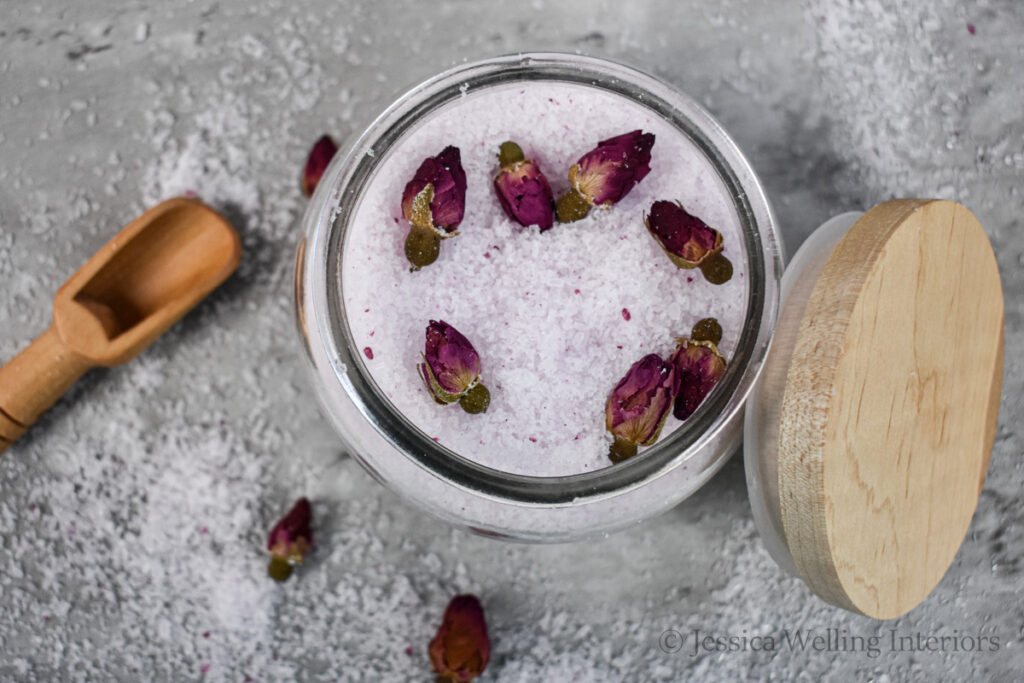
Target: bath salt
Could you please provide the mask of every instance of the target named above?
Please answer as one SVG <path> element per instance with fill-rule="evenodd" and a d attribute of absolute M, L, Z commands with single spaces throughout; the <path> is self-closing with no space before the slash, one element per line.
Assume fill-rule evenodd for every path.
<path fill-rule="evenodd" d="M 641 104 L 605 90 L 580 84 L 534 82 L 497 86 L 465 94 L 429 115 L 382 154 L 358 202 L 345 241 L 340 285 L 353 340 L 359 350 L 372 345 L 372 354 L 359 354 L 372 379 L 400 412 L 426 435 L 464 457 L 501 471 L 538 476 L 570 475 L 607 467 L 610 437 L 605 428 L 605 405 L 610 391 L 635 361 L 652 352 L 669 357 L 679 336 L 688 336 L 695 321 L 716 317 L 724 330 L 719 349 L 730 360 L 739 337 L 747 306 L 747 265 L 739 219 L 731 195 L 707 158 L 689 138 Z M 650 174 L 612 208 L 593 210 L 585 219 L 540 233 L 536 226 L 525 228 L 505 216 L 492 187 L 498 147 L 504 140 L 516 141 L 544 172 L 557 196 L 568 188 L 567 169 L 600 141 L 638 128 L 655 135 Z M 442 241 L 438 261 L 413 273 L 403 251 L 409 227 L 401 212 L 402 191 L 424 158 L 437 155 L 447 144 L 459 147 L 468 183 L 465 214 L 456 237 Z M 430 320 L 445 320 L 465 335 L 481 355 L 482 381 L 492 393 L 488 412 L 470 416 L 456 405 L 438 406 L 425 388 L 416 368 L 424 348 L 424 331 Z M 724 235 L 724 253 L 735 265 L 732 280 L 713 286 L 696 270 L 677 269 L 647 231 L 642 217 L 658 199 L 676 200 Z M 682 424 L 669 415 L 662 438 Z"/>

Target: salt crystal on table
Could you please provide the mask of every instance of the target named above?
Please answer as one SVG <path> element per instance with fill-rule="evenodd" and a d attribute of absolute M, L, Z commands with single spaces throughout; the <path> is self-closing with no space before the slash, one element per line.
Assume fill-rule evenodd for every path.
<path fill-rule="evenodd" d="M 632 100 L 582 85 L 539 82 L 477 90 L 449 103 L 409 131 L 385 153 L 355 212 L 343 259 L 342 292 L 349 312 L 373 308 L 372 314 L 348 317 L 354 340 L 362 349 L 374 331 L 375 362 L 366 364 L 372 378 L 406 419 L 462 456 L 494 469 L 541 477 L 574 474 L 610 466 L 604 408 L 610 391 L 633 363 L 648 352 L 671 355 L 676 337 L 688 335 L 695 321 L 715 316 L 724 329 L 721 352 L 731 358 L 746 311 L 746 260 L 739 219 L 727 189 L 699 148 L 664 120 Z M 503 212 L 491 187 L 500 143 L 515 140 L 546 174 L 556 195 L 568 188 L 567 169 L 601 140 L 640 128 L 656 135 L 650 174 L 613 208 L 593 210 L 587 218 L 571 224 L 557 224 L 545 233 L 513 223 Z M 444 241 L 437 262 L 412 273 L 403 252 L 408 224 L 394 225 L 404 187 L 425 157 L 437 155 L 447 145 L 459 146 L 468 183 L 465 214 L 458 236 Z M 471 416 L 456 406 L 439 406 L 427 392 L 417 371 L 424 345 L 424 330 L 431 319 L 450 322 L 472 342 L 482 358 L 482 380 L 492 391 L 488 412 Z M 645 228 L 642 217 L 656 199 L 676 200 L 721 232 L 735 270 L 733 279 L 718 287 L 673 266 Z M 682 423 L 669 416 L 662 438 Z M 520 96 L 506 97 L 510 86 Z"/>

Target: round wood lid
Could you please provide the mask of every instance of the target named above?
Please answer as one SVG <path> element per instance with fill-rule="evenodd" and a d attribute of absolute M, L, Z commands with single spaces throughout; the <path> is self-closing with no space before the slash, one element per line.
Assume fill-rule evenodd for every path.
<path fill-rule="evenodd" d="M 988 464 L 996 424 L 1003 369 L 1003 298 L 995 257 L 983 228 L 966 208 L 954 202 L 933 200 L 892 200 L 865 213 L 835 247 L 815 285 L 802 318 L 786 380 L 779 427 L 778 474 L 780 510 L 787 544 L 800 576 L 819 595 L 833 604 L 877 618 L 893 618 L 914 608 L 934 588 L 951 563 L 967 531 Z"/>

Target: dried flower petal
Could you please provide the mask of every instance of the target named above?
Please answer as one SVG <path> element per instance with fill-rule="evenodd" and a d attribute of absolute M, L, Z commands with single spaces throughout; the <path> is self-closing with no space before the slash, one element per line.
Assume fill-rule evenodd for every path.
<path fill-rule="evenodd" d="M 438 683 L 467 683 L 482 674 L 489 660 L 490 644 L 482 605 L 475 595 L 456 595 L 446 608 L 441 624 L 429 647 L 429 654 L 434 672 L 438 674 Z"/>
<path fill-rule="evenodd" d="M 569 172 L 570 189 L 558 199 L 558 219 L 563 222 L 578 220 L 588 214 L 590 206 L 608 206 L 619 201 L 650 172 L 651 150 L 655 141 L 655 135 L 637 130 L 600 142 L 596 148 L 579 159 Z"/>
<path fill-rule="evenodd" d="M 420 373 L 428 390 L 436 402 L 445 405 L 462 400 L 464 409 L 468 412 L 484 412 L 489 404 L 490 396 L 486 389 L 473 391 L 479 384 L 481 365 L 479 355 L 469 341 L 452 326 L 443 321 L 431 320 L 426 329 L 425 351 L 422 355 L 423 361 L 419 366 Z"/>
<path fill-rule="evenodd" d="M 449 145 L 437 156 L 424 159 L 413 178 L 405 187 L 402 200 L 403 215 L 413 226 L 434 231 L 441 237 L 448 237 L 455 233 L 464 216 L 466 186 L 466 176 L 461 164 L 460 149 Z"/>
<path fill-rule="evenodd" d="M 271 559 L 268 573 L 279 582 L 287 579 L 294 564 L 301 564 L 305 555 L 313 548 L 313 535 L 311 527 L 312 515 L 312 508 L 308 499 L 304 497 L 298 500 L 287 514 L 274 526 L 269 535 L 267 546 Z"/>
<path fill-rule="evenodd" d="M 301 180 L 301 188 L 306 197 L 310 197 L 313 193 L 329 163 L 338 150 L 337 144 L 330 136 L 324 135 L 315 142 L 309 153 L 303 172 Z"/>
<path fill-rule="evenodd" d="M 507 142 L 502 145 L 499 157 L 501 168 L 494 178 L 493 184 L 501 206 L 509 217 L 524 226 L 538 225 L 542 232 L 551 228 L 554 221 L 554 197 L 549 183 L 537 164 L 531 160 L 524 158 L 521 148 L 515 142 Z"/>
<path fill-rule="evenodd" d="M 704 262 L 721 252 L 723 245 L 722 235 L 699 218 L 687 212 L 680 203 L 660 200 L 653 203 L 649 214 L 643 218 L 650 233 L 677 267 L 688 269 L 701 266 Z"/>
<path fill-rule="evenodd" d="M 684 420 L 693 414 L 724 374 L 727 364 L 712 341 L 696 341 L 686 338 L 679 338 L 679 345 L 671 358 L 671 362 L 679 378 L 680 386 L 673 413 L 677 419 Z"/>
<path fill-rule="evenodd" d="M 615 437 L 610 456 L 614 463 L 635 455 L 638 446 L 648 446 L 656 441 L 679 390 L 679 381 L 673 365 L 655 354 L 649 354 L 633 365 L 612 391 L 606 405 L 606 428 Z"/>

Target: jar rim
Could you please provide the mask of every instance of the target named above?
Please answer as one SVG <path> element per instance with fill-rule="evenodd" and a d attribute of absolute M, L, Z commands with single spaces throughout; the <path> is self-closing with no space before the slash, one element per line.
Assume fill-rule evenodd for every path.
<path fill-rule="evenodd" d="M 768 350 L 777 314 L 782 263 L 782 249 L 773 212 L 757 175 L 728 134 L 701 106 L 661 80 L 630 67 L 605 59 L 555 52 L 514 54 L 457 65 L 411 88 L 377 117 L 364 132 L 334 159 L 304 216 L 308 244 L 302 265 L 310 309 L 299 314 L 313 328 L 305 331 L 307 345 L 319 344 L 332 367 L 335 378 L 359 412 L 385 440 L 429 475 L 476 497 L 523 506 L 559 507 L 614 497 L 639 488 L 683 465 L 739 416 Z M 590 472 L 542 477 L 506 472 L 475 463 L 431 439 L 406 419 L 387 399 L 370 375 L 350 333 L 342 293 L 342 258 L 349 221 L 356 211 L 361 193 L 390 148 L 422 117 L 467 93 L 498 85 L 534 80 L 559 81 L 597 87 L 636 100 L 675 127 L 704 153 L 732 196 L 741 227 L 748 265 L 746 320 L 725 376 L 686 424 L 628 461 Z M 373 453 L 358 453 L 359 459 L 373 472 L 380 472 Z"/>

